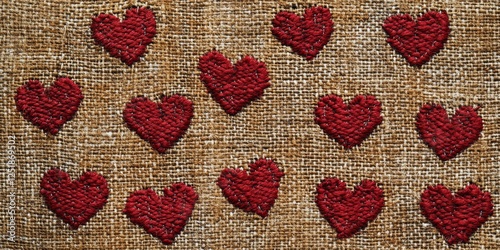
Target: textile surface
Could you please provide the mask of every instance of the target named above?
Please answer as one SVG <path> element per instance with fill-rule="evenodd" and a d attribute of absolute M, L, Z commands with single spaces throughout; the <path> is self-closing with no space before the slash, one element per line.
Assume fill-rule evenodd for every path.
<path fill-rule="evenodd" d="M 2 0 L 0 7 L 0 129 L 2 164 L 0 168 L 0 249 L 377 249 L 500 249 L 500 50 L 500 6 L 496 0 L 476 1 L 377 1 L 373 0 L 341 1 L 136 1 Z M 429 186 L 444 185 L 454 194 L 472 183 L 491 195 L 494 211 L 470 238 L 469 242 L 450 246 L 445 238 L 421 211 L 421 195 Z M 384 203 L 380 213 L 364 227 L 350 237 L 340 238 L 316 205 L 317 187 L 325 178 L 339 178 L 351 191 L 365 179 L 373 181 L 383 191 Z M 235 115 L 226 113 L 200 77 L 200 58 L 212 51 L 217 51 L 234 64 L 248 56 L 250 62 L 264 62 L 270 83 Z M 127 200 L 136 190 L 151 189 L 161 196 L 164 189 L 180 182 L 190 186 L 197 192 L 183 209 L 196 202 L 184 227 L 168 246 L 130 219 L 132 212 L 124 212 Z M 75 181 L 86 172 L 96 172 L 105 178 L 109 192 L 107 200 L 86 223 L 74 229 L 48 208 L 47 191 L 40 193 L 42 177 L 52 168 L 63 170 Z M 429 11 L 446 11 L 449 19 L 449 35 L 442 49 L 421 66 L 410 65 L 388 42 L 382 23 L 391 15 L 408 14 L 415 19 Z M 443 160 L 422 140 L 416 125 L 416 117 L 424 104 L 440 104 L 451 118 L 461 106 L 472 106 L 482 119 L 483 127 L 477 140 L 450 160 Z M 346 105 L 358 95 L 373 95 L 380 103 L 382 122 L 359 144 L 348 149 L 326 133 L 315 120 L 315 110 L 321 97 L 333 94 L 340 96 Z M 24 117 L 16 104 L 17 89 L 36 78 L 46 89 L 61 77 L 68 77 L 80 87 L 83 97 L 73 117 L 65 122 L 56 135 L 46 132 Z M 133 98 L 143 97 L 160 104 L 163 96 L 181 95 L 193 104 L 192 118 L 183 114 L 184 134 L 177 130 L 178 139 L 162 153 L 135 130 L 124 121 L 124 111 Z M 248 170 L 260 158 L 271 159 L 282 172 L 276 199 L 265 217 L 239 208 L 228 201 L 217 181 L 224 168 Z M 156 33 L 140 57 L 123 62 L 96 40 L 91 29 L 93 19 L 103 12 L 124 20 L 126 10 L 145 6 L 155 14 Z M 291 46 L 283 45 L 272 31 L 274 17 L 283 10 L 303 16 L 307 8 L 322 6 L 330 11 L 334 29 L 327 43 L 309 58 L 296 53 Z M 9 240 L 12 223 L 13 217 L 15 240 Z M 16 164 L 7 164 L 14 157 Z"/>

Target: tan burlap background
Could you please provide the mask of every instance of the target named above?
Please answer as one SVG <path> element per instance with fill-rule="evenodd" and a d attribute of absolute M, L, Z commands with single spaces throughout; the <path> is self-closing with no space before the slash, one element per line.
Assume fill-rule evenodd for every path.
<path fill-rule="evenodd" d="M 327 1 L 186 1 L 2 0 L 0 7 L 0 119 L 1 123 L 0 212 L 0 249 L 328 249 L 442 249 L 448 247 L 442 236 L 421 213 L 419 207 L 420 194 L 429 185 L 444 184 L 454 192 L 473 182 L 492 194 L 494 214 L 471 238 L 470 243 L 451 247 L 457 249 L 500 249 L 500 92 L 499 73 L 500 6 L 498 0 L 478 1 L 420 1 L 412 0 L 390 1 L 361 0 Z M 198 57 L 215 48 L 235 62 L 247 53 L 266 63 L 272 83 L 261 98 L 253 102 L 235 117 L 228 116 L 212 98 L 199 78 Z M 166 246 L 130 221 L 122 212 L 127 198 L 132 191 L 149 187 L 160 193 L 165 186 L 181 181 L 193 185 L 199 195 L 192 217 L 173 245 Z M 324 177 L 339 177 L 351 188 L 366 178 L 376 181 L 385 193 L 386 205 L 376 219 L 352 238 L 337 240 L 335 232 L 321 215 L 314 201 L 316 186 Z M 40 179 L 47 170 L 57 166 L 76 178 L 84 171 L 97 171 L 107 178 L 110 190 L 108 203 L 85 225 L 74 231 L 48 210 L 39 192 Z M 190 128 L 176 146 L 161 155 L 125 126 L 121 115 L 125 105 L 133 97 L 143 95 L 158 102 L 160 95 L 181 94 L 193 100 L 195 110 Z M 451 115 L 461 105 L 479 105 L 484 127 L 480 139 L 463 153 L 444 163 L 419 139 L 415 126 L 415 117 L 421 105 L 428 102 L 441 103 Z M 373 94 L 381 101 L 384 121 L 362 145 L 347 151 L 326 135 L 314 121 L 313 111 L 319 97 L 328 94 L 337 94 L 348 100 L 359 94 Z M 66 124 L 57 136 L 48 136 L 23 118 L 16 109 L 14 99 L 16 89 L 33 77 L 48 87 L 59 76 L 68 76 L 80 85 L 85 97 L 74 119 Z M 449 14 L 451 33 L 444 49 L 421 68 L 412 67 L 385 42 L 386 35 L 381 26 L 385 18 L 396 13 L 408 13 L 415 17 L 428 10 L 446 10 Z M 150 6 L 156 15 L 157 33 L 144 58 L 130 67 L 112 57 L 92 40 L 90 27 L 92 17 L 100 13 L 112 13 L 122 19 L 126 9 L 135 6 Z M 223 168 L 247 168 L 249 163 L 260 157 L 274 158 L 284 172 L 277 201 L 266 219 L 244 212 L 227 202 L 215 182 Z M 335 30 L 329 42 L 313 61 L 307 61 L 284 46 L 271 34 L 271 22 L 278 11 L 287 10 L 301 14 L 310 5 L 328 6 L 331 11 Z M 8 204 L 5 161 L 8 136 L 16 136 L 16 243 L 7 241 Z"/>

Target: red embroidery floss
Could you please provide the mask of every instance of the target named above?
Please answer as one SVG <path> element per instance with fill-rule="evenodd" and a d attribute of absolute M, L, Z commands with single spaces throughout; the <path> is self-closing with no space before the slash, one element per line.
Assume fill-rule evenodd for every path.
<path fill-rule="evenodd" d="M 238 169 L 224 169 L 218 179 L 217 184 L 221 189 L 223 194 L 230 203 L 246 212 L 252 212 L 257 214 L 263 218 L 267 217 L 268 213 L 278 196 L 278 191 L 280 184 L 280 179 L 284 174 L 273 160 L 260 159 L 249 165 L 250 171 L 249 175 L 246 171 Z"/>
<path fill-rule="evenodd" d="M 51 169 L 44 174 L 40 184 L 40 194 L 45 198 L 46 206 L 66 223 L 70 225 L 72 229 L 78 229 L 78 227 L 86 223 L 106 204 L 109 193 L 106 179 L 102 176 L 95 172 L 86 172 L 77 180 L 72 181 L 67 173 L 58 169 Z"/>
<path fill-rule="evenodd" d="M 165 153 L 167 149 L 173 146 L 184 134 L 189 127 L 194 110 L 192 101 L 180 95 L 163 96 L 161 103 L 156 103 L 151 101 L 145 97 L 141 97 L 133 98 L 126 106 L 123 112 L 123 118 L 128 127 L 135 132 L 144 140 L 150 143 L 153 148 L 160 153 Z"/>
<path fill-rule="evenodd" d="M 30 80 L 24 85 L 18 88 L 15 100 L 17 109 L 23 116 L 27 120 L 47 133 L 53 135 L 57 134 L 65 123 L 73 118 L 76 113 L 83 98 L 83 95 L 78 85 L 68 78 L 58 78 L 51 87 L 45 89 L 38 80 Z"/>
<path fill-rule="evenodd" d="M 459 108 L 450 120 L 446 111 L 440 104 L 424 104 L 421 108 L 416 120 L 416 126 L 421 138 L 438 156 L 443 162 L 453 158 L 458 154 L 462 152 L 477 141 L 483 128 L 483 123 L 482 119 L 476 112 L 477 108 L 465 106 Z"/>
<path fill-rule="evenodd" d="M 420 207 L 424 216 L 438 229 L 445 238 L 448 244 L 456 244 L 462 242 L 466 243 L 479 227 L 487 221 L 489 216 L 493 215 L 493 205 L 490 193 L 486 192 L 482 192 L 478 186 L 474 184 L 470 184 L 463 189 L 454 194 L 443 185 L 429 186 L 421 195 Z"/>
<path fill-rule="evenodd" d="M 214 99 L 224 110 L 228 115 L 236 115 L 243 107 L 247 105 L 252 101 L 263 95 L 264 89 L 270 86 L 268 73 L 265 64 L 248 55 L 244 57 L 234 65 L 222 54 L 216 51 L 211 51 L 202 56 L 199 60 L 200 78 Z"/>
<path fill-rule="evenodd" d="M 323 48 L 328 42 L 334 30 L 333 27 L 334 23 L 331 19 L 331 14 L 328 8 L 322 7 L 312 7 L 305 10 L 304 16 L 302 18 L 294 13 L 283 11 L 277 14 L 276 15 L 272 22 L 273 26 L 272 31 L 273 35 L 280 41 L 282 45 L 290 46 L 294 52 L 304 57 L 308 60 L 312 60 Z"/>
<path fill-rule="evenodd" d="M 184 228 L 192 214 L 195 204 L 198 199 L 198 195 L 192 187 L 183 183 L 174 183 L 169 189 L 167 186 L 164 190 L 164 196 L 160 197 L 151 189 L 141 190 L 136 191 L 129 196 L 123 211 L 129 218 L 131 222 L 143 228 L 147 232 L 155 237 L 159 238 L 164 244 L 172 244 L 175 238 Z"/>
<path fill-rule="evenodd" d="M 437 53 L 443 48 L 450 32 L 448 14 L 444 11 L 429 11 L 414 21 L 412 17 L 407 14 L 390 16 L 384 21 L 383 28 L 388 35 L 387 42 L 413 66 L 421 66 L 427 62 Z"/>
<path fill-rule="evenodd" d="M 360 185 L 356 186 L 353 191 L 347 189 L 345 183 L 336 178 L 325 178 L 317 187 L 316 203 L 321 213 L 329 223 L 337 232 L 337 238 L 348 238 L 354 235 L 355 233 L 364 228 L 377 217 L 385 203 L 383 194 L 383 190 L 377 187 L 376 183 L 370 180 L 363 180 Z"/>
<path fill-rule="evenodd" d="M 154 14 L 151 10 L 145 7 L 133 8 L 126 10 L 125 19 L 121 22 L 116 16 L 109 14 L 101 14 L 94 18 L 91 25 L 92 35 L 96 43 L 104 47 L 109 52 L 111 56 L 118 58 L 123 62 L 130 66 L 141 59 L 139 58 L 146 52 L 146 48 L 151 42 L 156 33 L 156 22 Z"/>
<path fill-rule="evenodd" d="M 361 144 L 363 140 L 369 136 L 377 126 L 381 124 L 383 119 L 381 115 L 381 104 L 374 96 L 368 95 L 359 95 L 352 99 L 348 105 L 345 105 L 341 97 L 333 94 L 321 97 L 315 109 L 315 121 L 329 137 L 335 140 L 345 148 L 348 149 Z"/>

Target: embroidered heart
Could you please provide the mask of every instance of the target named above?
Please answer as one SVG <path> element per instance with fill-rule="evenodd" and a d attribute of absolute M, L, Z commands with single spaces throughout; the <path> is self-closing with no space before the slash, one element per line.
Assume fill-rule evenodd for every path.
<path fill-rule="evenodd" d="M 67 173 L 58 169 L 51 169 L 45 173 L 41 181 L 40 188 L 40 194 L 45 198 L 46 206 L 66 223 L 70 225 L 72 229 L 76 229 L 87 222 L 106 204 L 109 193 L 106 179 L 102 176 L 95 172 L 86 172 L 77 180 L 72 181 Z"/>
<path fill-rule="evenodd" d="M 118 58 L 123 62 L 130 66 L 135 62 L 139 61 L 141 56 L 146 52 L 146 48 L 151 42 L 156 33 L 156 23 L 154 13 L 149 9 L 144 7 L 127 9 L 125 16 L 125 20 L 121 21 L 115 16 L 110 14 L 101 14 L 94 18 L 91 25 L 92 35 L 96 43 L 104 47 L 113 57 Z"/>
<path fill-rule="evenodd" d="M 249 165 L 250 169 L 250 174 L 243 170 L 237 169 L 224 169 L 218 179 L 217 184 L 222 190 L 223 195 L 225 196 L 230 203 L 246 212 L 252 212 L 257 214 L 262 217 L 267 217 L 269 211 L 273 205 L 278 195 L 278 189 L 280 184 L 280 180 L 284 173 L 280 171 L 277 165 L 274 161 L 265 159 L 260 159 Z"/>
<path fill-rule="evenodd" d="M 49 134 L 56 135 L 65 123 L 73 118 L 83 98 L 82 93 L 78 85 L 68 78 L 58 78 L 51 87 L 45 89 L 38 80 L 30 80 L 24 85 L 18 88 L 15 99 L 17 110 L 22 114 L 25 119 Z"/>
<path fill-rule="evenodd" d="M 123 112 L 123 118 L 128 127 L 135 132 L 144 140 L 150 143 L 153 148 L 160 153 L 165 153 L 166 150 L 171 147 L 184 135 L 190 124 L 193 113 L 193 103 L 188 99 L 179 95 L 169 96 L 164 96 L 159 104 L 151 101 L 145 97 L 138 97 L 134 98 L 127 104 Z"/>
<path fill-rule="evenodd" d="M 367 226 L 369 222 L 373 221 L 381 211 L 384 204 L 383 190 L 377 187 L 376 183 L 370 180 L 363 180 L 360 185 L 355 187 L 353 191 L 346 189 L 346 184 L 337 178 L 325 178 L 317 187 L 316 203 L 322 215 L 337 232 L 337 238 L 347 238 L 352 236 L 357 232 Z"/>
<path fill-rule="evenodd" d="M 443 185 L 430 186 L 422 193 L 420 205 L 422 213 L 444 236 L 448 244 L 454 244 L 462 242 L 466 243 L 479 227 L 486 222 L 489 216 L 493 214 L 493 204 L 491 198 L 490 193 L 481 191 L 474 183 L 459 191 L 454 195 Z"/>
<path fill-rule="evenodd" d="M 379 124 L 381 124 L 383 119 L 381 115 L 381 104 L 374 96 L 366 95 L 359 95 L 352 99 L 349 105 L 345 105 L 341 97 L 332 94 L 322 97 L 318 103 L 315 112 L 315 121 L 323 130 L 327 134 L 333 139 L 348 149 L 361 144 L 363 140 L 367 138 Z"/>
<path fill-rule="evenodd" d="M 312 7 L 305 10 L 304 16 L 302 18 L 291 12 L 283 11 L 277 14 L 272 22 L 273 24 L 272 32 L 283 45 L 291 47 L 294 52 L 304 57 L 308 60 L 312 60 L 328 42 L 334 29 L 333 28 L 334 23 L 331 19 L 331 14 L 328 8 L 320 7 Z"/>
<path fill-rule="evenodd" d="M 198 195 L 192 187 L 182 183 L 175 183 L 170 188 L 165 188 L 163 197 L 158 196 L 152 189 L 140 190 L 136 191 L 129 196 L 123 211 L 129 218 L 131 222 L 142 227 L 147 232 L 155 237 L 159 238 L 164 244 L 172 244 L 174 239 L 184 228 L 193 211 Z"/>
<path fill-rule="evenodd" d="M 416 66 L 420 66 L 429 61 L 431 57 L 440 51 L 444 46 L 450 32 L 448 14 L 444 11 L 439 12 L 435 11 L 429 11 L 414 21 L 411 16 L 407 14 L 390 16 L 384 21 L 383 28 L 388 35 L 387 42 L 399 53 L 403 55 L 410 65 Z"/>
<path fill-rule="evenodd" d="M 268 74 L 265 64 L 256 60 L 250 56 L 245 56 L 233 66 L 231 62 L 223 55 L 215 50 L 206 54 L 199 58 L 200 79 L 205 85 L 212 96 L 229 115 L 236 115 L 241 109 L 252 101 L 263 95 L 264 89 L 270 86 Z"/>
<path fill-rule="evenodd" d="M 469 106 L 464 106 L 457 109 L 455 115 L 449 120 L 446 110 L 438 104 L 425 104 L 420 110 L 416 120 L 417 129 L 423 141 L 431 148 L 432 148 L 441 160 L 445 161 L 453 158 L 477 141 L 483 128 L 482 118 L 479 116 L 474 108 Z"/>

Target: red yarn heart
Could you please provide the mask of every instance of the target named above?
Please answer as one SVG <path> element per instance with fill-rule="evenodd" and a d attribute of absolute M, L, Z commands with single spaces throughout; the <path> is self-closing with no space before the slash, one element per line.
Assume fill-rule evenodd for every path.
<path fill-rule="evenodd" d="M 101 14 L 94 18 L 91 25 L 92 35 L 97 44 L 101 45 L 109 52 L 111 56 L 118 58 L 123 62 L 130 66 L 135 62 L 140 60 L 140 57 L 145 53 L 147 45 L 149 45 L 156 33 L 156 23 L 154 13 L 148 8 L 143 7 L 139 8 L 134 8 L 126 10 L 125 19 L 121 22 L 116 16 L 109 14 Z"/>
<path fill-rule="evenodd" d="M 334 23 L 331 19 L 331 14 L 328 8 L 322 7 L 312 7 L 305 10 L 304 16 L 302 18 L 292 12 L 283 11 L 277 14 L 272 22 L 273 24 L 272 32 L 283 45 L 291 47 L 294 52 L 304 57 L 308 60 L 312 60 L 328 42 L 334 29 L 333 28 Z"/>
<path fill-rule="evenodd" d="M 323 130 L 327 134 L 347 149 L 351 148 L 358 145 L 371 134 L 378 125 L 382 123 L 381 110 L 381 104 L 374 96 L 366 95 L 358 95 L 346 106 L 341 97 L 332 94 L 322 97 L 318 103 L 315 112 L 315 121 Z"/>
<path fill-rule="evenodd" d="M 175 183 L 170 188 L 165 188 L 163 197 L 158 196 L 152 189 L 140 190 L 134 192 L 128 198 L 123 212 L 128 216 L 131 222 L 144 228 L 149 233 L 155 237 L 159 238 L 164 244 L 172 244 L 174 239 L 184 228 L 193 211 L 198 195 L 192 187 L 182 183 Z"/>
<path fill-rule="evenodd" d="M 420 66 L 429 61 L 431 57 L 440 51 L 444 46 L 450 32 L 448 14 L 444 11 L 439 12 L 435 11 L 429 11 L 414 21 L 411 16 L 407 14 L 390 16 L 384 21 L 383 28 L 388 35 L 387 42 L 399 53 L 403 55 L 410 65 L 416 66 Z"/>
<path fill-rule="evenodd" d="M 126 106 L 123 113 L 123 119 L 131 130 L 136 132 L 141 138 L 150 143 L 152 147 L 160 153 L 164 153 L 169 148 L 184 135 L 190 124 L 193 113 L 193 103 L 188 99 L 179 95 L 164 96 L 159 104 L 151 101 L 145 97 L 141 97 L 133 98 Z"/>
<path fill-rule="evenodd" d="M 383 190 L 377 187 L 376 183 L 370 180 L 363 180 L 360 185 L 355 187 L 354 192 L 346 189 L 346 184 L 337 178 L 325 178 L 317 187 L 316 203 L 321 213 L 329 223 L 337 232 L 337 238 L 347 238 L 352 236 L 357 232 L 368 225 L 368 223 L 374 220 L 381 211 L 384 204 Z"/>
<path fill-rule="evenodd" d="M 224 169 L 218 179 L 217 184 L 222 190 L 223 195 L 225 196 L 230 203 L 246 212 L 252 212 L 257 214 L 263 218 L 267 216 L 269 211 L 273 205 L 278 195 L 278 191 L 280 179 L 284 174 L 272 160 L 260 159 L 249 165 L 250 169 L 250 174 L 243 170 L 237 169 Z"/>
<path fill-rule="evenodd" d="M 49 134 L 56 135 L 65 123 L 73 118 L 83 98 L 82 93 L 78 85 L 68 78 L 58 78 L 51 87 L 45 89 L 38 80 L 30 80 L 24 85 L 18 88 L 15 99 L 17 110 L 22 113 L 23 117 Z"/>
<path fill-rule="evenodd" d="M 263 95 L 264 89 L 270 86 L 268 74 L 265 64 L 256 60 L 250 56 L 245 56 L 233 66 L 231 62 L 220 53 L 216 51 L 211 51 L 199 58 L 200 79 L 205 85 L 212 96 L 229 115 L 236 115 L 244 106 L 248 105 L 251 101 L 256 99 Z"/>
<path fill-rule="evenodd" d="M 72 181 L 67 173 L 58 169 L 52 169 L 45 173 L 41 181 L 40 188 L 40 194 L 44 197 L 48 208 L 52 211 L 66 223 L 70 225 L 72 229 L 76 229 L 87 222 L 106 204 L 109 193 L 106 179 L 102 176 L 95 172 L 86 172 L 77 180 Z"/>
<path fill-rule="evenodd" d="M 459 191 L 454 196 L 444 185 L 430 186 L 422 193 L 420 205 L 422 213 L 444 236 L 448 244 L 465 243 L 469 241 L 469 237 L 483 224 L 487 221 L 488 217 L 493 214 L 493 204 L 491 198 L 490 193 L 481 191 L 474 183 Z"/>
<path fill-rule="evenodd" d="M 426 104 L 421 108 L 417 118 L 416 125 L 421 137 L 426 144 L 435 151 L 441 160 L 445 161 L 453 158 L 473 144 L 478 139 L 483 128 L 482 118 L 479 116 L 474 108 L 469 106 L 464 106 L 457 109 L 455 114 L 450 120 L 445 109 L 439 105 L 431 104 Z"/>

